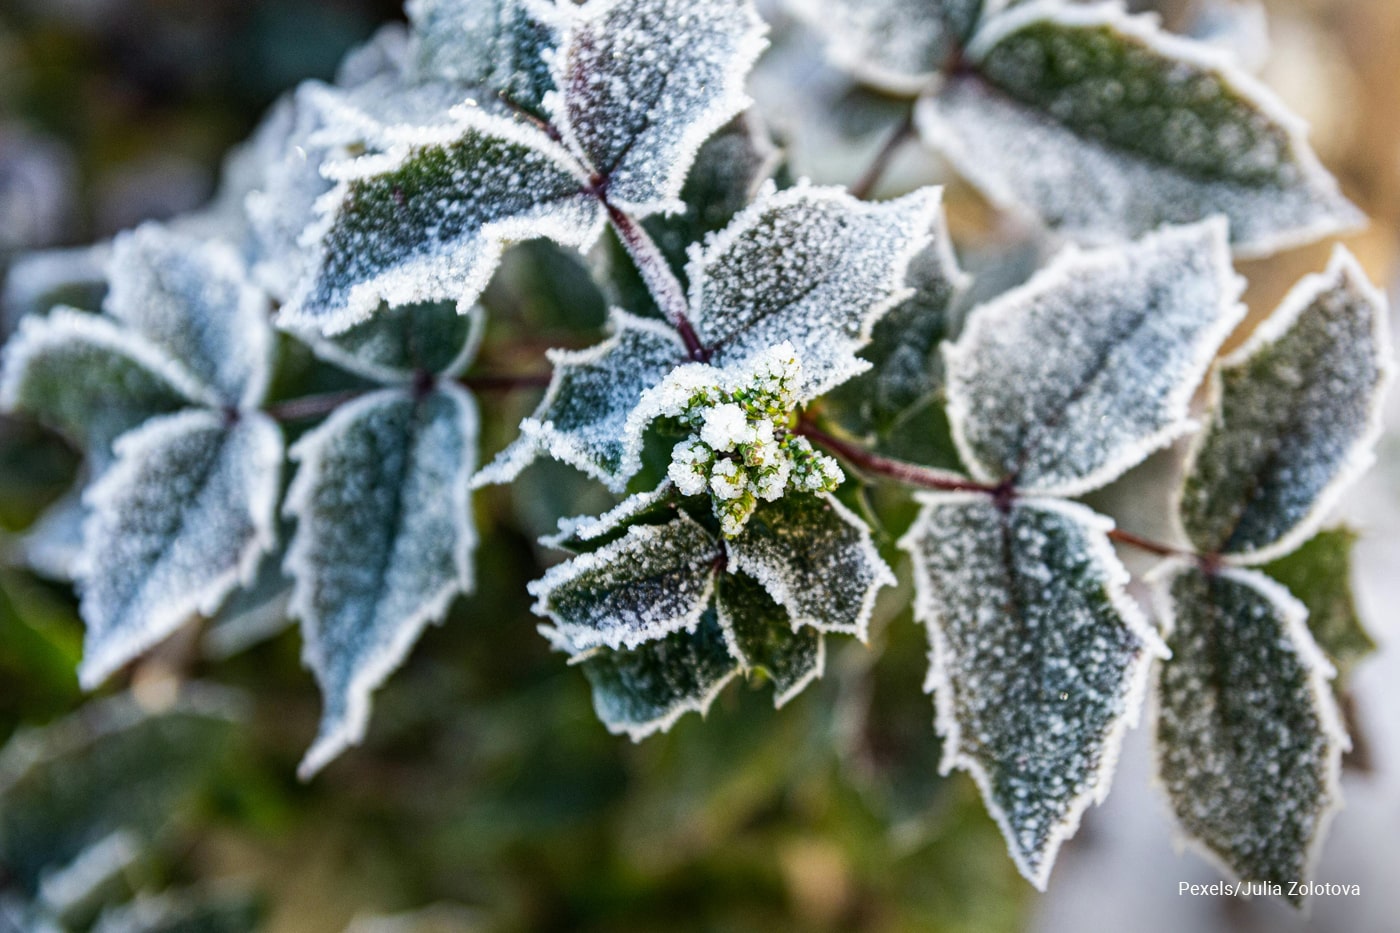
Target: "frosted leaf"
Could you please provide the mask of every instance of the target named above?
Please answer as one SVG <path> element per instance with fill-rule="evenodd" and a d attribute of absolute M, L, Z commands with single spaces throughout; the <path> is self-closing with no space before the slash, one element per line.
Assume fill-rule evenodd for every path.
<path fill-rule="evenodd" d="M 479 307 L 461 315 L 453 302 L 434 302 L 394 307 L 383 306 L 370 318 L 335 336 L 325 337 L 313 331 L 303 337 L 318 357 L 366 379 L 386 384 L 410 382 L 420 373 L 456 377 L 471 363 L 480 340 L 484 318 Z"/>
<path fill-rule="evenodd" d="M 82 528 L 86 515 L 79 490 L 74 489 L 50 505 L 18 540 L 18 553 L 25 566 L 42 576 L 57 580 L 73 581 L 82 552 Z"/>
<path fill-rule="evenodd" d="M 275 544 L 275 509 L 279 492 L 283 445 L 279 428 L 262 414 L 246 413 L 230 425 L 221 414 L 202 410 L 188 410 L 153 419 L 116 442 L 116 463 L 89 489 L 84 499 L 91 512 L 84 529 L 85 552 L 80 574 L 81 614 L 88 628 L 79 678 L 86 688 L 97 687 L 107 676 L 167 636 L 195 613 L 212 614 L 228 594 L 251 579 L 261 555 Z"/>
<path fill-rule="evenodd" d="M 830 494 L 793 494 L 759 507 L 740 535 L 728 541 L 728 567 L 731 572 L 744 572 L 760 583 L 772 598 L 787 611 L 793 628 L 807 626 L 819 632 L 851 634 L 864 641 L 878 590 L 896 583 L 892 572 L 878 554 L 866 524 Z"/>
<path fill-rule="evenodd" d="M 1326 273 L 1305 277 L 1249 341 L 1221 364 L 1214 380 L 1210 422 L 1192 452 L 1180 502 L 1180 519 L 1190 540 L 1203 553 L 1223 552 L 1250 563 L 1263 562 L 1288 552 L 1315 531 L 1344 488 L 1369 467 L 1381 428 L 1380 407 L 1393 370 L 1385 298 L 1371 286 L 1351 255 L 1339 247 Z"/>
<path fill-rule="evenodd" d="M 704 714 L 720 691 L 738 672 L 739 664 L 731 655 L 713 611 L 706 611 L 694 631 L 678 631 L 628 650 L 597 650 L 578 662 L 591 684 L 595 711 L 611 733 L 627 733 L 635 742 L 658 731 L 667 731 L 681 715 L 692 710 Z"/>
<path fill-rule="evenodd" d="M 1260 568 L 1271 578 L 1286 587 L 1308 610 L 1307 625 L 1312 636 L 1344 680 L 1356 664 L 1374 652 L 1378 647 L 1360 618 L 1352 591 L 1352 550 L 1359 534 L 1350 528 L 1337 528 L 1320 532 L 1290 553 Z"/>
<path fill-rule="evenodd" d="M 470 508 L 468 480 L 475 466 L 478 417 L 475 401 L 461 389 L 447 382 L 419 399 L 408 389 L 386 389 L 363 397 L 337 410 L 325 423 L 296 443 L 290 454 L 301 463 L 287 496 L 285 512 L 298 520 L 284 568 L 294 582 L 290 611 L 302 621 L 305 659 L 319 681 L 326 702 L 319 733 L 298 770 L 303 779 L 312 776 L 348 746 L 362 740 L 368 720 L 370 694 L 398 667 L 427 625 L 442 619 L 454 598 L 472 585 L 470 558 L 478 542 Z"/>
<path fill-rule="evenodd" d="M 588 247 L 601 229 L 602 211 L 596 199 L 584 191 L 587 181 L 569 155 L 540 132 L 466 107 L 457 111 L 453 126 L 403 133 L 403 139 L 385 155 L 369 155 L 333 167 L 338 186 L 321 200 L 324 219 L 307 231 L 306 240 L 318 242 L 314 270 L 282 310 L 283 321 L 292 326 L 315 326 L 327 333 L 342 331 L 370 315 L 382 301 L 394 305 L 453 299 L 463 311 L 472 306 L 486 285 L 508 243 L 545 236 L 567 246 Z"/>
<path fill-rule="evenodd" d="M 932 649 L 928 688 L 935 692 L 937 729 L 944 739 L 943 772 L 959 767 L 971 773 L 1022 874 L 1043 891 L 1061 842 L 1073 835 L 1088 804 L 1105 799 L 1124 730 L 1136 721 L 1152 655 L 1165 649 L 1123 589 L 1129 578 L 1105 536 L 1112 523 L 1079 505 L 1055 500 L 1021 499 L 1004 511 L 990 497 L 977 494 L 924 494 L 919 518 L 899 545 L 913 557 L 917 618 L 928 626 Z"/>
<path fill-rule="evenodd" d="M 1156 734 L 1158 776 L 1184 833 L 1227 871 L 1243 880 L 1287 883 L 1308 881 L 1330 817 L 1342 801 L 1338 784 L 1341 753 L 1349 744 L 1327 682 L 1333 672 L 1307 632 L 1305 607 L 1277 584 L 1252 571 L 1228 570 L 1209 576 L 1192 566 L 1175 561 L 1158 574 L 1155 582 L 1173 659 L 1162 666 L 1158 683 Z"/>
<path fill-rule="evenodd" d="M 825 662 L 825 642 L 822 634 L 812 627 L 794 628 L 789 612 L 774 601 L 760 583 L 744 574 L 732 573 L 720 577 L 716 603 L 719 620 L 733 655 L 738 658 L 744 670 L 760 670 L 774 683 L 774 705 L 779 708 L 799 693 L 813 680 L 822 676 Z"/>
<path fill-rule="evenodd" d="M 229 596 L 217 613 L 211 618 L 202 638 L 203 655 L 215 660 L 224 660 L 278 635 L 290 627 L 292 620 L 289 607 L 293 583 L 283 572 L 285 551 L 279 550 L 265 554 L 252 581 Z"/>
<path fill-rule="evenodd" d="M 515 105 L 539 113 L 544 95 L 552 86 L 546 54 L 557 42 L 552 30 L 539 16 L 533 15 L 530 4 L 521 0 L 410 0 L 405 8 L 414 32 L 413 67 L 420 76 L 479 89 L 483 96 L 501 93 Z"/>
<path fill-rule="evenodd" d="M 925 189 L 893 201 L 874 203 L 859 201 L 840 189 L 800 186 L 781 192 L 767 191 L 724 230 L 693 251 L 688 267 L 692 321 L 704 345 L 714 350 L 711 361 L 720 367 L 739 367 L 781 342 L 791 342 L 803 364 L 804 382 L 794 390 L 799 401 L 809 400 L 870 367 L 854 355 L 871 339 L 871 330 L 882 315 L 910 296 L 905 277 L 911 261 L 930 241 L 930 231 L 941 205 L 938 189 Z"/>
<path fill-rule="evenodd" d="M 1075 495 L 1102 486 L 1191 428 L 1187 417 L 1190 400 L 1217 350 L 1244 313 L 1236 302 L 1241 286 L 1232 272 L 1223 221 L 1211 221 L 1190 227 L 1165 229 L 1134 244 L 1090 252 L 1068 251 L 1026 284 L 975 310 L 959 342 L 945 348 L 949 417 L 961 455 L 975 476 L 986 482 L 1009 480 L 1019 488 L 1058 495 Z"/>
<path fill-rule="evenodd" d="M 1115 3 L 1072 6 L 1043 0 L 1021 6 L 987 23 L 967 49 L 974 75 L 955 77 L 921 102 L 916 116 L 923 138 L 998 205 L 1030 212 L 1049 226 L 1081 240 L 1100 241 L 1135 237 L 1164 223 L 1191 223 L 1222 212 L 1228 216 L 1233 247 L 1240 255 L 1261 255 L 1358 226 L 1365 219 L 1344 197 L 1307 144 L 1303 125 L 1270 92 L 1236 67 L 1228 56 L 1200 43 L 1164 34 L 1148 17 L 1127 17 Z"/>
<path fill-rule="evenodd" d="M 111 246 L 105 242 L 83 247 L 44 250 L 20 254 L 11 261 L 0 289 L 0 335 L 8 335 L 24 316 L 43 314 L 60 305 L 91 311 L 99 310 L 107 287 L 106 272 Z"/>
<path fill-rule="evenodd" d="M 474 485 L 509 482 L 542 453 L 580 469 L 619 492 L 636 470 L 642 425 L 629 425 L 629 419 L 645 392 L 660 382 L 686 358 L 684 347 L 672 328 L 616 310 L 612 312 L 613 335 L 602 343 L 581 351 L 553 350 L 547 354 L 555 368 L 549 388 L 534 414 L 521 423 L 521 436 L 473 479 Z"/>
<path fill-rule="evenodd" d="M 834 64 L 870 85 L 895 94 L 917 94 L 931 83 L 937 73 L 947 66 L 971 34 L 982 12 L 983 0 L 788 0 L 788 7 L 825 37 L 828 55 Z"/>
<path fill-rule="evenodd" d="M 115 238 L 109 270 L 109 292 L 103 309 L 182 363 L 215 390 L 224 404 L 245 408 L 256 406 L 265 396 L 270 376 L 273 335 L 269 321 L 271 310 L 265 294 L 250 282 L 246 269 L 232 249 L 216 241 L 194 242 L 155 224 L 147 224 Z"/>
<path fill-rule="evenodd" d="M 111 460 L 111 446 L 118 436 L 154 416 L 195 403 L 215 403 L 215 397 L 189 371 L 144 340 L 123 329 L 109 319 L 60 307 L 45 317 L 23 318 L 18 331 L 3 348 L 3 374 L 0 378 L 0 408 L 27 412 L 74 439 L 90 458 L 92 472 L 99 475 Z"/>
<path fill-rule="evenodd" d="M 554 84 L 559 89 L 544 100 L 567 145 L 602 179 L 610 202 L 635 216 L 685 209 L 678 200 L 687 174 L 703 141 L 750 104 L 742 89 L 749 70 L 767 45 L 765 25 L 749 0 L 592 0 L 581 5 L 559 4 L 561 44 L 554 58 Z"/>
<path fill-rule="evenodd" d="M 694 631 L 712 598 L 716 564 L 722 553 L 718 540 L 683 512 L 663 525 L 633 525 L 622 538 L 554 567 L 527 587 L 536 600 L 533 611 L 554 621 L 556 628 L 554 641 L 572 654 L 595 648 L 632 648 L 683 630 Z"/>
<path fill-rule="evenodd" d="M 541 539 L 540 543 L 550 547 L 579 551 L 600 543 L 611 537 L 619 536 L 627 525 L 642 521 L 652 516 L 670 516 L 675 510 L 676 491 L 669 482 L 665 481 L 652 491 L 634 494 L 600 516 L 578 516 L 560 520 L 558 532 Z"/>

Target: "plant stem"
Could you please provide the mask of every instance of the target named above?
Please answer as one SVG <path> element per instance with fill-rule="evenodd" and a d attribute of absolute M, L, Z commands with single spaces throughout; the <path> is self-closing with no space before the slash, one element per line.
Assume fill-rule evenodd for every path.
<path fill-rule="evenodd" d="M 688 302 L 682 287 L 656 243 L 641 225 L 602 196 L 602 200 L 614 229 L 633 260 L 649 291 L 668 320 L 677 330 L 691 359 L 702 362 L 708 361 L 710 354 L 701 342 L 688 316 Z"/>
<path fill-rule="evenodd" d="M 1206 560 L 1193 552 L 1152 540 L 1120 529 L 1114 528 L 1108 532 L 1108 537 L 1113 541 L 1160 557 L 1183 557 L 1201 560 Z"/>
<path fill-rule="evenodd" d="M 824 432 L 809 420 L 803 419 L 794 427 L 793 431 L 808 438 L 850 463 L 862 472 L 886 477 L 916 487 L 940 491 L 963 492 L 975 492 L 993 495 L 998 493 L 998 489 L 949 472 L 889 458 L 877 454 Z"/>
<path fill-rule="evenodd" d="M 457 381 L 466 388 L 481 392 L 501 392 L 545 388 L 550 384 L 552 377 L 551 373 L 515 374 L 484 374 L 460 377 Z"/>
<path fill-rule="evenodd" d="M 853 196 L 863 200 L 868 199 L 872 191 L 878 184 L 898 151 L 914 134 L 914 112 L 911 104 L 904 116 L 892 131 L 883 144 L 870 165 L 859 179 L 848 189 Z"/>

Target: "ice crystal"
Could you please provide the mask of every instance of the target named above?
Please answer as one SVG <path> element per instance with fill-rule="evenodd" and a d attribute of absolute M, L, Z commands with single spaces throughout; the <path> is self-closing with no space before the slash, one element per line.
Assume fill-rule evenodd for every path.
<path fill-rule="evenodd" d="M 917 618 L 928 626 L 932 650 L 928 687 L 935 693 L 937 730 L 944 738 L 943 771 L 959 767 L 972 773 L 1020 871 L 1043 891 L 1060 845 L 1075 832 L 1086 806 L 1105 798 L 1124 730 L 1136 721 L 1152 654 L 1166 651 L 1123 589 L 1129 578 L 1105 536 L 1112 523 L 1081 506 L 1054 500 L 1020 499 L 1008 508 L 981 494 L 924 494 L 921 515 L 899 545 L 913 557 Z"/>
<path fill-rule="evenodd" d="M 1370 465 L 1381 428 L 1380 406 L 1393 369 L 1385 298 L 1372 287 L 1351 255 L 1339 247 L 1326 273 L 1304 278 L 1244 347 L 1223 362 L 1214 381 L 1210 423 L 1193 452 L 1180 503 L 1181 520 L 1191 541 L 1202 551 L 1226 553 L 1255 564 L 1283 555 L 1314 532 L 1343 489 Z"/>
<path fill-rule="evenodd" d="M 1069 251 L 1025 285 L 976 310 L 958 343 L 945 346 L 950 421 L 961 454 L 974 475 L 987 482 L 1011 481 L 1020 489 L 1071 496 L 1103 485 L 1189 429 L 1189 400 L 1222 342 L 1244 313 L 1236 301 L 1240 288 L 1231 268 L 1223 222 L 1213 221 L 1191 227 L 1166 229 L 1131 245 L 1085 253 Z"/>

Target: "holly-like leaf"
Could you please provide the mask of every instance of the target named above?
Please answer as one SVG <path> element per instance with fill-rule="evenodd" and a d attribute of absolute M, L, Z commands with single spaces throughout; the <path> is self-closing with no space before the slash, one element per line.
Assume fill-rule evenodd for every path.
<path fill-rule="evenodd" d="M 86 515 L 80 489 L 74 488 L 45 509 L 17 542 L 17 551 L 26 566 L 41 576 L 71 582 L 75 577 L 82 551 L 82 530 Z"/>
<path fill-rule="evenodd" d="M 81 612 L 88 629 L 79 676 L 88 689 L 171 633 L 195 613 L 211 614 L 229 593 L 250 580 L 262 553 L 274 546 L 276 501 L 279 492 L 283 445 L 279 427 L 263 415 L 246 413 L 230 425 L 220 413 L 194 409 L 159 417 L 122 436 L 116 445 L 116 463 L 90 488 L 84 500 L 91 511 L 84 531 L 85 551 L 80 572 Z"/>
<path fill-rule="evenodd" d="M 429 128 L 400 128 L 396 144 L 387 152 L 327 167 L 339 185 L 322 200 L 329 213 L 305 235 L 320 245 L 310 274 L 281 312 L 284 324 L 337 333 L 368 317 L 383 301 L 392 306 L 453 299 L 463 311 L 471 307 L 487 284 L 507 243 L 544 236 L 571 247 L 586 248 L 600 231 L 604 213 L 595 197 L 585 191 L 589 180 L 570 155 L 540 132 L 469 106 L 456 110 L 451 125 Z"/>
<path fill-rule="evenodd" d="M 873 326 L 885 313 L 912 295 L 905 281 L 910 263 L 929 243 L 940 205 L 939 189 L 923 189 L 896 200 L 878 203 L 861 202 L 840 189 L 799 186 L 780 192 L 768 190 L 724 230 L 693 252 L 687 271 L 690 285 L 691 319 L 704 345 L 713 349 L 711 362 L 720 367 L 739 367 L 784 341 L 792 343 L 802 364 L 802 383 L 794 392 L 803 401 L 814 398 L 870 367 L 855 354 L 869 343 Z"/>
<path fill-rule="evenodd" d="M 1089 252 L 1069 251 L 1029 282 L 975 311 L 957 344 L 945 347 L 950 420 L 957 445 L 973 475 L 986 482 L 1010 480 L 1019 488 L 1058 495 L 1075 495 L 1102 486 L 1191 428 L 1187 416 L 1190 399 L 1217 350 L 1244 313 L 1236 301 L 1241 287 L 1231 268 L 1223 222 L 1213 221 L 1185 228 L 1167 228 L 1132 245 Z"/>
<path fill-rule="evenodd" d="M 822 676 L 825 663 L 825 638 L 813 627 L 794 628 L 790 612 L 776 603 L 760 583 L 745 574 L 735 572 L 721 576 L 716 602 L 719 624 L 723 629 L 731 654 L 737 658 L 744 669 L 762 671 L 774 684 L 774 706 L 780 707 L 803 690 L 811 681 Z"/>
<path fill-rule="evenodd" d="M 263 401 L 270 377 L 273 334 L 269 320 L 271 310 L 265 294 L 251 283 L 242 261 L 230 247 L 214 241 L 193 241 L 158 225 L 147 224 L 114 240 L 105 311 L 178 361 L 213 389 L 223 405 L 249 408 Z"/>
<path fill-rule="evenodd" d="M 866 524 L 830 494 L 791 494 L 760 506 L 739 535 L 728 542 L 728 570 L 745 573 L 761 584 L 774 601 L 786 609 L 793 628 L 809 627 L 818 632 L 851 634 L 864 641 L 879 589 L 896 584 L 892 572 L 879 555 Z"/>
<path fill-rule="evenodd" d="M 1385 298 L 1372 287 L 1351 255 L 1339 247 L 1326 273 L 1305 277 L 1243 347 L 1222 362 L 1214 380 L 1210 422 L 1192 453 L 1180 505 L 1180 520 L 1190 540 L 1202 553 L 1224 552 L 1249 563 L 1265 562 L 1290 551 L 1315 531 L 1346 486 L 1369 467 L 1381 428 L 1380 408 L 1393 368 Z"/>
<path fill-rule="evenodd" d="M 1286 897 L 1289 882 L 1308 880 L 1332 811 L 1340 805 L 1340 755 L 1349 744 L 1327 682 L 1333 671 L 1306 630 L 1306 608 L 1281 587 L 1256 572 L 1228 569 L 1209 575 L 1192 565 L 1176 562 L 1166 565 L 1155 582 L 1173 658 L 1160 669 L 1156 729 L 1158 773 L 1183 832 L 1232 874 L 1245 880 L 1283 883 Z"/>
<path fill-rule="evenodd" d="M 990 19 L 966 47 L 966 69 L 920 102 L 916 118 L 923 137 L 996 204 L 1032 213 L 1048 225 L 1080 240 L 1097 241 L 1136 237 L 1164 223 L 1191 223 L 1221 212 L 1228 216 L 1233 247 L 1242 255 L 1261 255 L 1358 226 L 1365 219 L 1341 194 L 1306 142 L 1304 126 L 1265 88 L 1235 66 L 1228 56 L 1205 45 L 1163 33 L 1149 17 L 1127 17 L 1118 4 L 1069 5 L 1055 0 L 1039 0 Z"/>
<path fill-rule="evenodd" d="M 59 307 L 45 317 L 27 317 L 3 350 L 3 376 L 0 380 L 0 407 L 26 412 L 72 438 L 90 458 L 92 471 L 99 475 L 110 461 L 112 444 L 119 436 L 148 419 L 193 404 L 215 404 L 214 393 L 180 364 L 146 341 L 114 324 L 110 319 Z"/>
<path fill-rule="evenodd" d="M 634 525 L 619 539 L 554 567 L 527 588 L 536 599 L 534 613 L 551 619 L 555 626 L 550 638 L 562 649 L 575 654 L 592 648 L 629 649 L 681 631 L 693 632 L 710 604 L 714 590 L 717 562 L 723 553 L 717 538 L 683 512 L 663 525 Z"/>
<path fill-rule="evenodd" d="M 750 0 L 591 0 L 580 5 L 559 5 L 561 45 L 554 58 L 554 82 L 558 90 L 544 101 L 568 146 L 604 181 L 609 200 L 634 216 L 685 209 L 679 199 L 684 181 L 703 141 L 750 104 L 743 92 L 746 75 L 766 45 L 766 27 Z"/>
<path fill-rule="evenodd" d="M 707 610 L 693 631 L 681 630 L 631 649 L 614 650 L 600 649 L 587 654 L 579 663 L 592 686 L 594 706 L 598 716 L 612 733 L 627 733 L 635 742 L 658 731 L 667 731 L 685 712 L 694 711 L 704 714 L 720 691 L 737 673 L 740 665 L 731 654 L 714 612 Z"/>
<path fill-rule="evenodd" d="M 284 567 L 294 583 L 290 612 L 302 620 L 305 658 L 321 685 L 326 704 L 319 733 L 298 771 L 309 778 L 348 746 L 362 740 L 369 715 L 370 694 L 399 666 L 425 627 L 443 617 L 455 596 L 471 587 L 471 557 L 478 542 L 470 511 L 468 480 L 475 466 L 478 417 L 474 400 L 449 382 L 420 398 L 407 388 L 375 391 L 341 408 L 291 450 L 300 467 L 288 493 L 285 511 L 298 522 Z"/>
<path fill-rule="evenodd" d="M 1261 568 L 1270 577 L 1280 583 L 1304 605 L 1308 612 L 1307 622 L 1310 633 L 1339 673 L 1339 678 L 1344 679 L 1355 665 L 1375 651 L 1377 646 L 1359 616 L 1352 591 L 1352 550 L 1359 534 L 1348 527 L 1321 531 L 1291 553 L 1273 561 Z"/>
<path fill-rule="evenodd" d="M 868 84 L 894 94 L 916 94 L 930 86 L 936 74 L 949 64 L 972 33 L 982 12 L 985 0 L 787 0 L 794 12 L 823 35 L 831 62 Z"/>
<path fill-rule="evenodd" d="M 978 494 L 924 494 L 922 514 L 899 545 L 913 557 L 917 618 L 927 625 L 933 650 L 927 687 L 935 693 L 937 730 L 944 739 L 943 772 L 962 767 L 973 775 L 1021 873 L 1043 891 L 1060 844 L 1074 833 L 1085 808 L 1105 798 L 1124 730 L 1136 721 L 1152 655 L 1165 650 L 1123 588 L 1129 579 L 1105 535 L 1112 523 L 1079 505 L 1050 499 L 1020 499 L 1003 509 L 990 497 Z"/>
<path fill-rule="evenodd" d="M 484 95 L 497 94 L 505 97 L 515 106 L 540 114 L 544 96 L 553 85 L 545 53 L 558 43 L 552 29 L 523 0 L 411 0 L 404 6 L 413 30 L 412 66 L 417 75 L 470 88 Z"/>
<path fill-rule="evenodd" d="M 613 335 L 602 343 L 582 351 L 553 350 L 547 354 L 555 369 L 547 393 L 532 416 L 522 421 L 520 437 L 474 478 L 474 485 L 509 482 L 542 453 L 569 464 L 604 482 L 615 491 L 620 491 L 636 470 L 635 453 L 640 446 L 640 429 L 628 423 L 644 392 L 657 384 L 686 358 L 684 347 L 676 333 L 665 325 L 616 310 L 612 313 Z"/>
<path fill-rule="evenodd" d="M 341 368 L 367 379 L 385 384 L 409 383 L 420 374 L 455 377 L 465 370 L 474 357 L 482 335 L 483 315 L 479 307 L 466 314 L 460 314 L 453 302 L 435 302 L 394 307 L 382 306 L 372 317 L 335 336 L 325 337 L 313 331 L 305 335 L 305 340 L 317 356 Z"/>

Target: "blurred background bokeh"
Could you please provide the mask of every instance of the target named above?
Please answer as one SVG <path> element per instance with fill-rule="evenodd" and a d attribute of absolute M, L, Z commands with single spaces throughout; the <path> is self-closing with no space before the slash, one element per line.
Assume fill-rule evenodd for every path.
<path fill-rule="evenodd" d="M 314 732 L 320 703 L 293 630 L 230 656 L 193 628 L 163 646 L 95 701 L 80 695 L 74 671 L 83 635 L 71 589 L 24 566 L 16 538 L 66 488 L 80 465 L 62 441 L 23 421 L 0 417 L 0 764 L 9 813 L 0 814 L 0 931 L 6 894 L 36 886 L 39 854 L 108 821 L 136 827 L 97 854 L 121 866 L 104 890 L 71 907 L 79 928 L 99 917 L 113 929 L 263 929 L 284 933 L 469 930 L 1242 930 L 1400 930 L 1400 683 L 1400 649 L 1384 649 L 1351 680 L 1357 746 L 1344 779 L 1349 802 L 1323 852 L 1319 880 L 1362 884 L 1363 898 L 1318 901 L 1307 919 L 1273 903 L 1178 898 L 1176 882 L 1214 880 L 1215 871 L 1193 855 L 1178 855 L 1151 778 L 1144 732 L 1131 735 L 1110 802 L 1088 814 L 1042 897 L 1019 878 L 966 776 L 939 780 L 922 632 L 893 607 L 878 618 L 872 646 L 842 645 L 821 684 L 776 713 L 764 692 L 731 686 L 710 713 L 638 745 L 608 734 L 592 715 L 586 683 L 537 637 L 524 588 L 542 560 L 533 539 L 561 517 L 607 502 L 600 489 L 563 468 L 537 467 L 512 488 L 482 495 L 478 585 L 378 694 L 369 738 L 308 785 L 295 781 L 295 764 Z M 4 0 L 0 5 L 0 275 L 24 251 L 89 244 L 148 218 L 166 218 L 202 205 L 216 191 L 222 160 L 278 94 L 305 78 L 330 78 L 343 52 L 401 13 L 395 0 Z M 1374 223 L 1346 241 L 1382 286 L 1396 285 L 1400 193 L 1400 4 L 1395 0 L 1267 0 L 1267 46 L 1247 40 L 1265 81 L 1310 122 L 1318 154 Z M 789 144 L 794 173 L 850 184 L 901 113 L 820 64 L 813 38 L 775 14 L 776 41 L 753 80 L 759 107 Z M 1400 589 L 1400 423 L 1394 407 L 1378 468 L 1351 495 L 1346 514 L 1363 532 L 1355 577 L 1361 609 L 1381 644 L 1394 641 Z M 561 277 L 548 250 L 522 251 L 511 261 L 533 264 L 539 287 L 511 304 L 522 322 L 601 321 L 602 298 L 577 276 Z M 1029 262 L 971 191 L 954 183 L 949 196 L 952 227 L 969 264 Z M 1265 315 L 1298 277 L 1326 265 L 1329 243 L 1242 265 L 1252 312 Z M 1170 460 L 1157 457 L 1105 496 L 1117 515 L 1143 531 L 1161 522 L 1162 501 L 1137 494 Z M 932 156 L 914 145 L 900 153 L 881 193 L 945 179 Z M 499 400 L 488 425 L 487 452 L 502 446 L 533 400 Z M 197 901 L 186 926 L 119 925 L 163 906 L 171 917 Z M 1195 3 L 1154 3 L 1174 29 L 1200 25 Z M 182 696 L 175 683 L 204 681 L 204 691 Z M 124 912 L 101 906 L 138 897 Z"/>

